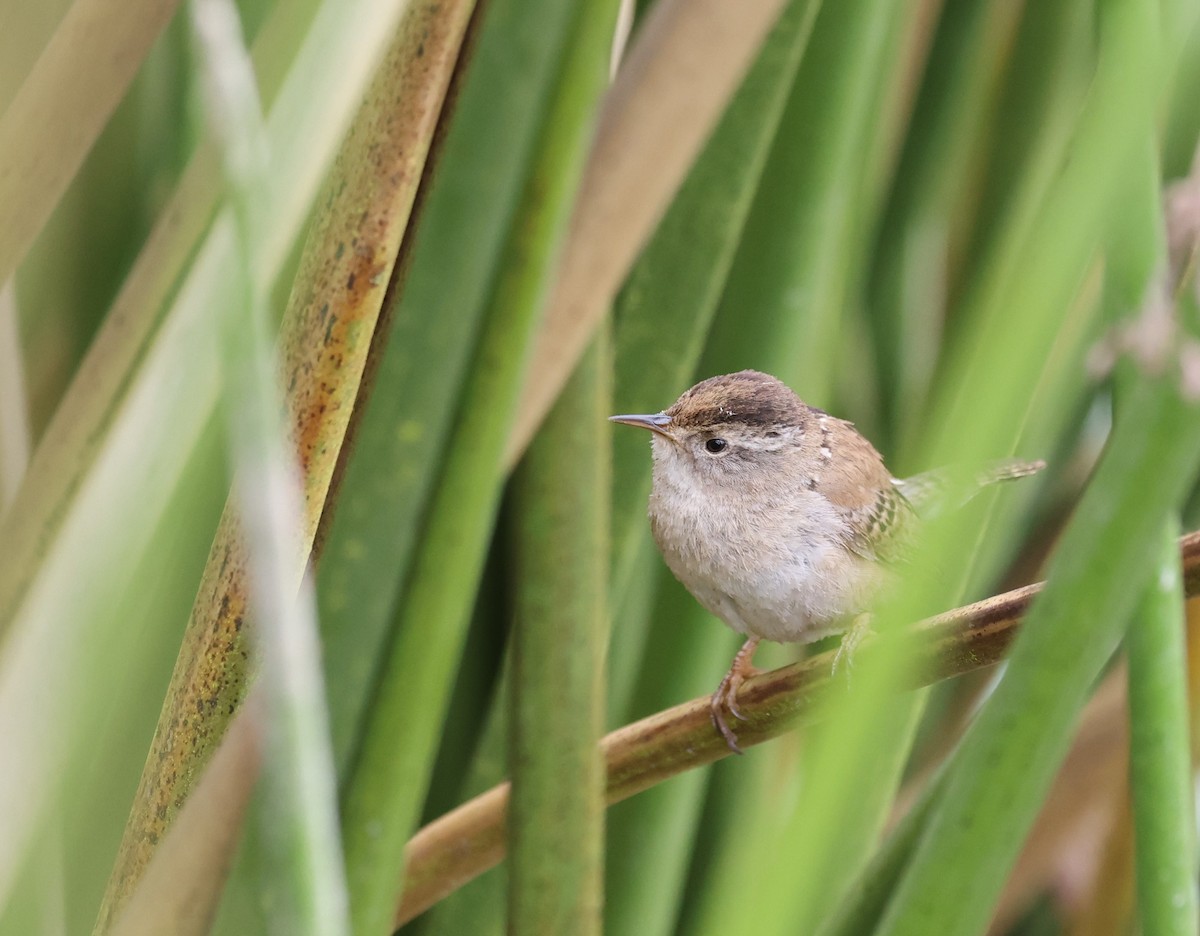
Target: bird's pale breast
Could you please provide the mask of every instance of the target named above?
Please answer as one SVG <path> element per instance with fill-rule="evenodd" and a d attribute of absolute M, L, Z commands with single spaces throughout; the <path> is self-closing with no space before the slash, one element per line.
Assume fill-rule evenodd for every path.
<path fill-rule="evenodd" d="M 781 642 L 808 642 L 845 629 L 852 618 L 863 610 L 879 574 L 876 566 L 852 553 L 834 537 L 840 521 L 826 498 L 804 489 L 768 499 L 740 489 L 735 493 L 693 483 L 691 475 L 656 465 L 654 489 L 649 506 L 653 535 L 670 569 L 704 607 L 739 632 Z"/>

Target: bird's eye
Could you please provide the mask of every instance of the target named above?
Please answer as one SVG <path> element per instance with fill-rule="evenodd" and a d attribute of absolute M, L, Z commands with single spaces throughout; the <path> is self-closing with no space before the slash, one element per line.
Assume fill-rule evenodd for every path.
<path fill-rule="evenodd" d="M 710 438 L 705 443 L 705 450 L 712 454 L 718 454 L 725 450 L 727 446 L 727 442 L 723 439 L 719 438 Z"/>

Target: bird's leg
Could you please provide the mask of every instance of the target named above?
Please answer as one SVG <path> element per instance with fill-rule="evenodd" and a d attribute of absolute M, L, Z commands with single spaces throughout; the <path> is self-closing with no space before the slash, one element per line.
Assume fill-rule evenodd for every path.
<path fill-rule="evenodd" d="M 844 667 L 848 677 L 853 669 L 853 658 L 855 653 L 864 640 L 873 635 L 872 619 L 870 614 L 865 612 L 856 616 L 848 629 L 843 635 L 840 645 L 835 656 L 831 672 L 836 675 L 840 667 Z"/>
<path fill-rule="evenodd" d="M 727 711 L 739 720 L 746 720 L 736 705 L 736 693 L 745 679 L 756 674 L 757 670 L 752 665 L 753 656 L 760 639 L 756 637 L 749 637 L 735 656 L 729 670 L 711 698 L 710 708 L 713 724 L 723 737 L 732 751 L 739 754 L 743 753 L 738 745 L 736 735 L 726 722 L 725 713 Z"/>

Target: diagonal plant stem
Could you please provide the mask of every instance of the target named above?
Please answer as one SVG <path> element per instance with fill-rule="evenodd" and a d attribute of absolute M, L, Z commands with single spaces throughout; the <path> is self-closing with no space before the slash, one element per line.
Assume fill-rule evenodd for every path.
<path fill-rule="evenodd" d="M 504 782 L 421 829 L 408 843 L 406 854 L 406 888 L 394 922 L 399 927 L 504 858 L 506 848 L 505 823 L 510 785 Z M 731 753 L 711 724 L 708 697 L 697 698 L 609 733 L 602 743 L 608 771 L 607 802 L 616 803 L 680 773 L 724 758 Z M 913 653 L 912 688 L 927 685 L 998 663 L 1016 634 L 1022 617 L 1043 586 L 1037 583 L 965 606 L 919 623 L 908 636 L 919 644 Z M 749 679 L 739 691 L 739 706 L 747 721 L 739 727 L 739 743 L 754 746 L 808 722 L 819 709 L 814 703 L 831 683 L 832 651 Z M 1200 533 L 1187 533 L 1179 542 L 1186 596 L 1200 595 Z M 870 654 L 874 648 L 868 645 L 860 652 Z"/>

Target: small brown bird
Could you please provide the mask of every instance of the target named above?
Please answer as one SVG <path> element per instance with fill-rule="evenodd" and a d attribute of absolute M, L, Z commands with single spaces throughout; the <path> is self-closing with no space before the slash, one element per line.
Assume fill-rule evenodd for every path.
<path fill-rule="evenodd" d="M 838 656 L 851 650 L 863 632 L 870 599 L 889 575 L 889 566 L 909 552 L 917 519 L 949 501 L 965 502 L 982 485 L 1036 473 L 1045 463 L 1009 461 L 994 466 L 966 487 L 950 485 L 945 472 L 929 472 L 906 479 L 893 478 L 876 449 L 849 423 L 804 403 L 787 385 L 767 374 L 749 370 L 707 379 L 687 390 L 670 408 L 655 415 L 613 415 L 612 420 L 652 431 L 653 483 L 648 510 L 653 536 L 670 570 L 704 607 L 747 638 L 711 700 L 713 722 L 733 750 L 741 753 L 724 713 L 742 718 L 735 701 L 739 686 L 753 672 L 752 657 L 759 640 L 804 643 L 849 630 Z"/>

